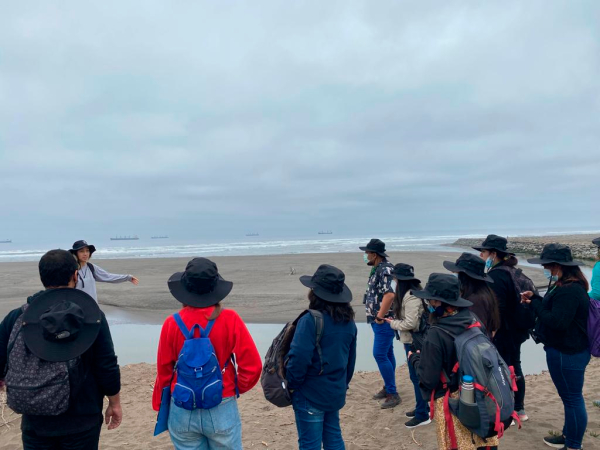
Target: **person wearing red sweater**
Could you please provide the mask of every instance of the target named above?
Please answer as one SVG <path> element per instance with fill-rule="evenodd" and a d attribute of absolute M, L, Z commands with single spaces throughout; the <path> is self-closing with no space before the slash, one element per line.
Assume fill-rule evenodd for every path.
<path fill-rule="evenodd" d="M 188 330 L 198 323 L 204 330 L 211 319 L 215 321 L 209 336 L 221 368 L 224 368 L 223 379 L 223 401 L 215 407 L 207 410 L 197 409 L 190 411 L 177 406 L 171 399 L 168 425 L 172 441 L 176 450 L 225 448 L 242 450 L 241 431 L 241 423 L 236 400 L 236 368 L 237 370 L 237 389 L 240 395 L 253 388 L 259 380 L 262 368 L 262 361 L 255 344 L 245 324 L 235 311 L 222 308 L 221 302 L 231 291 L 233 283 L 226 281 L 219 275 L 217 267 L 213 262 L 205 258 L 195 258 L 187 264 L 185 272 L 178 272 L 171 276 L 168 283 L 171 294 L 185 306 L 178 312 Z M 170 383 L 172 391 L 177 381 L 173 371 L 185 339 L 172 315 L 164 321 L 159 342 L 157 358 L 157 375 L 153 393 L 153 409 L 158 411 L 160 407 L 162 389 Z"/>

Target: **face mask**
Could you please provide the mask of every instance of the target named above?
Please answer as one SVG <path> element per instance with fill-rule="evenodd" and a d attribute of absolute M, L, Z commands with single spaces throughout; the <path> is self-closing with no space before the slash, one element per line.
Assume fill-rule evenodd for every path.
<path fill-rule="evenodd" d="M 552 275 L 551 271 L 547 269 L 544 269 L 543 271 L 546 278 L 552 282 L 554 282 L 558 281 L 558 276 L 556 275 Z"/>
<path fill-rule="evenodd" d="M 493 261 L 492 257 L 489 257 L 486 261 L 486 269 L 491 269 L 493 265 Z"/>
<path fill-rule="evenodd" d="M 438 317 L 442 317 L 444 315 L 445 311 L 445 309 L 443 305 L 441 305 L 437 307 L 433 307 L 432 305 L 429 305 L 427 306 L 430 313 Z"/>
<path fill-rule="evenodd" d="M 369 262 L 368 256 L 365 252 L 363 255 L 363 258 L 364 262 L 368 264 Z"/>

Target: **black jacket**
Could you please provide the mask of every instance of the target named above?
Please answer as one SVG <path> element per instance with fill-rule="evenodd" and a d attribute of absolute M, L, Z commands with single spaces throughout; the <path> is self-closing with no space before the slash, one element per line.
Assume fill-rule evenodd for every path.
<path fill-rule="evenodd" d="M 544 344 L 566 354 L 573 354 L 581 352 L 589 347 L 587 332 L 587 324 L 589 312 L 589 297 L 583 285 L 577 281 L 561 286 L 557 286 L 550 289 L 543 299 L 536 295 L 531 302 L 537 317 L 535 332 Z"/>
<path fill-rule="evenodd" d="M 69 407 L 66 413 L 56 416 L 40 416 L 24 415 L 22 419 L 22 430 L 34 430 L 38 435 L 53 436 L 73 434 L 87 430 L 99 424 L 102 419 L 103 397 L 115 395 L 120 392 L 120 372 L 105 314 L 101 313 L 101 326 L 98 336 L 90 349 L 85 352 L 81 357 L 80 363 L 70 373 L 71 395 Z M 7 348 L 11 331 L 17 319 L 22 313 L 22 309 L 18 308 L 10 312 L 0 324 L 0 379 L 4 379 L 7 369 Z M 28 298 L 28 303 L 35 299 L 41 292 Z"/>
<path fill-rule="evenodd" d="M 421 391 L 425 399 L 429 399 L 433 390 L 436 398 L 442 397 L 445 393 L 441 379 L 442 370 L 450 378 L 453 368 L 458 360 L 454 343 L 454 338 L 447 333 L 435 328 L 442 328 L 455 336 L 465 331 L 467 327 L 473 323 L 474 317 L 467 308 L 461 310 L 455 315 L 441 318 L 429 328 L 421 353 L 412 354 L 409 363 L 413 365 L 417 374 Z M 458 389 L 458 382 L 457 377 L 452 377 L 449 389 L 453 392 Z"/>

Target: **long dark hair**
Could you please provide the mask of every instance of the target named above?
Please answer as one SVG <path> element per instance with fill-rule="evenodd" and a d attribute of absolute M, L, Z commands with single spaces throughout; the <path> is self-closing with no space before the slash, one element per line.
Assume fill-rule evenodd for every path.
<path fill-rule="evenodd" d="M 336 322 L 347 322 L 354 320 L 355 312 L 349 303 L 335 303 L 324 300 L 316 295 L 313 290 L 310 290 L 308 294 L 309 304 L 309 308 L 325 312 Z"/>
<path fill-rule="evenodd" d="M 556 283 L 557 286 L 563 286 L 570 283 L 577 282 L 581 284 L 585 288 L 586 292 L 589 291 L 589 284 L 585 276 L 581 270 L 579 266 L 561 266 L 562 271 L 562 275 L 560 279 Z"/>
<path fill-rule="evenodd" d="M 401 319 L 401 313 L 403 300 L 407 292 L 411 290 L 422 290 L 421 284 L 416 280 L 397 280 L 397 283 L 394 301 L 393 304 L 393 311 L 396 318 Z"/>
<path fill-rule="evenodd" d="M 477 296 L 486 300 L 487 304 L 491 305 L 490 318 L 490 326 L 491 330 L 499 330 L 501 322 L 497 298 L 492 290 L 486 281 L 474 279 L 463 272 L 459 272 L 458 276 L 461 286 L 461 296 L 466 299 L 468 299 L 472 296 Z"/>

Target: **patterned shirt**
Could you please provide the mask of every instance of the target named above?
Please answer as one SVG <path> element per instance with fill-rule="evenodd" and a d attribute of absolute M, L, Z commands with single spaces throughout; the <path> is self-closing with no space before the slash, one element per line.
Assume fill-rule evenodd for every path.
<path fill-rule="evenodd" d="M 369 323 L 373 322 L 379 311 L 383 297 L 388 293 L 395 293 L 396 285 L 391 274 L 394 266 L 385 259 L 376 267 L 372 268 L 363 302 L 365 304 L 367 319 Z M 394 318 L 393 305 L 392 305 L 385 317 Z"/>

